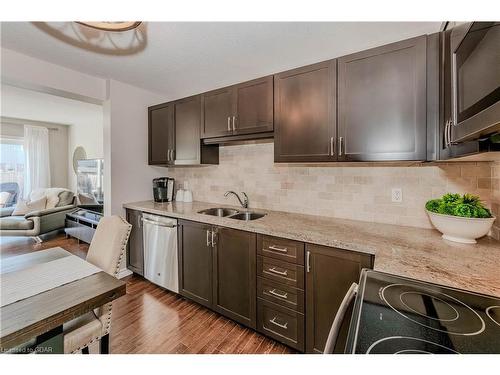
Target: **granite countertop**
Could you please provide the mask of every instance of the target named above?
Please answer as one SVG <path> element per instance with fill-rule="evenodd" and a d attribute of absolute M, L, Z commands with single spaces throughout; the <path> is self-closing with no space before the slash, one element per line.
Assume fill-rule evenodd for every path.
<path fill-rule="evenodd" d="M 164 203 L 156 203 L 151 200 L 124 204 L 125 208 L 182 219 L 189 220 L 291 239 L 315 244 L 340 248 L 375 255 L 375 270 L 495 296 L 500 298 L 500 242 L 488 237 L 481 238 L 476 245 L 460 244 L 443 240 L 440 233 L 435 230 L 358 221 L 285 212 L 250 209 L 253 211 L 267 213 L 263 218 L 248 222 L 199 214 L 198 211 L 213 207 L 228 207 L 243 210 L 239 207 L 200 202 L 184 203 L 180 202 Z"/>

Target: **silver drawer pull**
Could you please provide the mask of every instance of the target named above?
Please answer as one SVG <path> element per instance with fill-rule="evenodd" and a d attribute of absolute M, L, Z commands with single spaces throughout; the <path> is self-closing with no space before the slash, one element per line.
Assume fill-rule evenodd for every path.
<path fill-rule="evenodd" d="M 288 272 L 287 270 L 282 271 L 278 271 L 275 267 L 268 269 L 269 272 L 277 274 L 283 276 L 287 276 Z"/>
<path fill-rule="evenodd" d="M 272 289 L 268 291 L 269 293 L 270 294 L 271 294 L 278 297 L 282 298 L 287 299 L 287 295 L 289 294 L 285 293 L 280 293 L 275 290 L 277 289 Z"/>
<path fill-rule="evenodd" d="M 288 251 L 289 250 L 285 247 L 279 247 L 275 245 L 271 245 L 268 247 L 270 250 L 279 251 L 277 252 L 287 253 Z"/>
<path fill-rule="evenodd" d="M 276 321 L 277 317 L 276 315 L 275 317 L 272 318 L 274 319 L 269 320 L 269 322 L 281 328 L 286 329 L 287 329 L 288 323 L 289 322 L 287 322 L 283 324 L 281 324 Z"/>

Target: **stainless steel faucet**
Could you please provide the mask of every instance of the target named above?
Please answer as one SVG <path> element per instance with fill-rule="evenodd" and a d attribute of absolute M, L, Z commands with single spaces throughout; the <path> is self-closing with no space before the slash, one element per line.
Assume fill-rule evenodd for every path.
<path fill-rule="evenodd" d="M 236 192 L 232 191 L 228 191 L 223 195 L 227 198 L 229 194 L 235 195 L 238 200 L 241 206 L 246 209 L 248 208 L 249 200 L 247 194 L 244 192 L 241 193 L 244 197 L 243 201 L 238 194 Z"/>

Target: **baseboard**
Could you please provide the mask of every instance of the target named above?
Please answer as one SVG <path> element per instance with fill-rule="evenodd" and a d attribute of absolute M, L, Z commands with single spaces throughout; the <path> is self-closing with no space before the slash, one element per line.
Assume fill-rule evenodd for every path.
<path fill-rule="evenodd" d="M 118 274 L 118 279 L 121 279 L 127 276 L 132 275 L 133 272 L 127 269 L 121 269 Z"/>

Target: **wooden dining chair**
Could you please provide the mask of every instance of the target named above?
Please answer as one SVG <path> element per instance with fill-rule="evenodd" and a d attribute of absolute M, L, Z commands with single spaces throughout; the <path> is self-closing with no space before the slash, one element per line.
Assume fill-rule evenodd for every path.
<path fill-rule="evenodd" d="M 86 260 L 111 275 L 117 277 L 126 248 L 132 226 L 122 218 L 118 216 L 108 216 L 101 219 L 91 242 L 87 255 Z M 105 354 L 109 354 L 109 336 L 111 324 L 112 303 L 108 303 L 69 322 L 64 324 L 63 328 L 64 344 L 64 353 L 76 353 L 80 351 L 85 354 L 89 354 L 89 346 L 95 343 L 100 343 L 100 353 Z"/>

